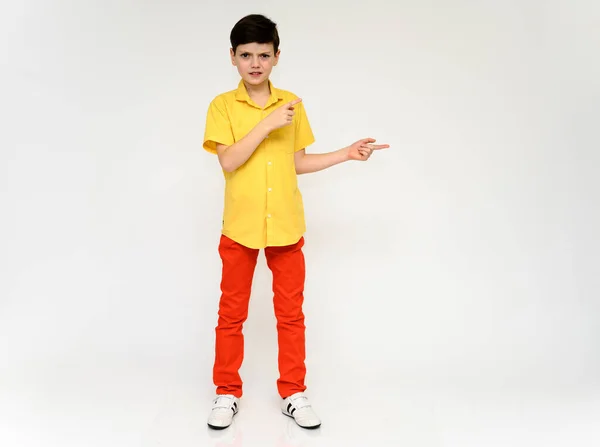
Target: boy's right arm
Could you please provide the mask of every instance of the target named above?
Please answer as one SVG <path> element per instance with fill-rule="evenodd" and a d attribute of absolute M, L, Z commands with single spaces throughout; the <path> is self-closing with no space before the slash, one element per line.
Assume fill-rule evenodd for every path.
<path fill-rule="evenodd" d="M 218 144 L 216 146 L 219 162 L 225 172 L 233 172 L 246 162 L 265 138 L 272 132 L 277 129 L 284 126 L 289 125 L 293 122 L 294 110 L 294 106 L 302 100 L 300 99 L 295 99 L 276 109 L 260 122 L 244 137 L 230 146 Z"/>
<path fill-rule="evenodd" d="M 262 141 L 268 136 L 271 131 L 267 127 L 263 119 L 244 137 L 230 146 L 218 144 L 216 146 L 219 162 L 224 171 L 229 172 L 233 172 L 245 163 L 251 156 Z"/>

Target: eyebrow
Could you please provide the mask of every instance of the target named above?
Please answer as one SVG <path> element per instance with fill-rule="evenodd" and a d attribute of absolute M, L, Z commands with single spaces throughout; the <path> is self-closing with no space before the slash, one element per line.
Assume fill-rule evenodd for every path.
<path fill-rule="evenodd" d="M 240 54 L 258 54 L 262 55 L 267 54 L 269 55 L 273 52 L 268 51 L 256 53 L 253 53 L 249 51 L 240 51 Z"/>

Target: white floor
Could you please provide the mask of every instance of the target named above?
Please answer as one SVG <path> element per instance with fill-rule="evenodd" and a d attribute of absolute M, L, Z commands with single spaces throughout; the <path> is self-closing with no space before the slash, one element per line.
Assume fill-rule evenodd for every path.
<path fill-rule="evenodd" d="M 350 384 L 341 377 L 334 383 L 321 383 L 314 377 L 310 395 L 323 420 L 322 428 L 312 431 L 303 430 L 279 412 L 277 396 L 261 381 L 257 386 L 247 385 L 240 412 L 228 430 L 212 431 L 205 425 L 213 389 L 204 379 L 174 374 L 158 375 L 146 366 L 124 370 L 108 366 L 103 360 L 95 366 L 78 367 L 69 362 L 50 368 L 32 367 L 27 374 L 3 374 L 0 386 L 0 445 L 4 447 L 55 446 L 201 447 L 218 446 L 254 447 L 374 446 L 486 446 L 534 446 L 597 447 L 600 443 L 600 390 L 593 387 L 558 388 L 554 389 L 528 388 L 437 387 L 423 383 L 419 385 L 380 383 L 375 379 L 355 378 Z"/>

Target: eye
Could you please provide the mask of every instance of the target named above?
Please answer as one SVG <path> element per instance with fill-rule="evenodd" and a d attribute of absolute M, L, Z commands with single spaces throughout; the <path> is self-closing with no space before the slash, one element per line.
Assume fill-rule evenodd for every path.
<path fill-rule="evenodd" d="M 246 58 L 248 55 L 248 53 L 242 53 L 240 56 L 244 58 Z"/>
<path fill-rule="evenodd" d="M 264 54 L 260 56 L 264 58 L 266 59 L 270 58 L 270 55 L 268 54 Z"/>

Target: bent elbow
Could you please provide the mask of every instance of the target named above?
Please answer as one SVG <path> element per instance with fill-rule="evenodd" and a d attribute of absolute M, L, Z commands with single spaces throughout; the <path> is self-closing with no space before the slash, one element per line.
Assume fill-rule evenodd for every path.
<path fill-rule="evenodd" d="M 231 158 L 229 155 L 227 150 L 229 147 L 221 144 L 217 144 L 217 150 L 218 160 L 222 170 L 229 173 L 234 171 L 235 169 L 231 162 Z"/>
<path fill-rule="evenodd" d="M 305 173 L 304 166 L 301 162 L 300 164 L 300 160 L 295 160 L 295 173 L 298 175 Z"/>
<path fill-rule="evenodd" d="M 227 172 L 228 173 L 232 172 L 236 169 L 233 165 L 229 159 L 229 157 L 225 157 L 221 156 L 219 158 L 219 162 L 223 171 Z"/>
<path fill-rule="evenodd" d="M 225 159 L 221 161 L 221 166 L 224 171 L 228 173 L 234 172 L 238 167 L 238 166 L 233 163 L 232 162 L 232 161 L 228 159 Z"/>

